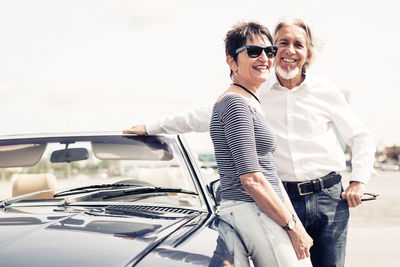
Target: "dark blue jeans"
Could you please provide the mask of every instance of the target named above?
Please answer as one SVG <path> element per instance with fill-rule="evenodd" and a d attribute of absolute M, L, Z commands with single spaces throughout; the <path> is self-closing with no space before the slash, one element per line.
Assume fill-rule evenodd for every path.
<path fill-rule="evenodd" d="M 316 193 L 302 196 L 288 194 L 298 215 L 308 233 L 312 238 L 314 243 L 310 250 L 312 263 L 314 267 L 330 267 L 337 266 L 343 267 L 345 260 L 346 244 L 349 215 L 349 209 L 346 200 L 341 199 L 340 195 L 343 190 L 342 184 L 340 183 Z"/>

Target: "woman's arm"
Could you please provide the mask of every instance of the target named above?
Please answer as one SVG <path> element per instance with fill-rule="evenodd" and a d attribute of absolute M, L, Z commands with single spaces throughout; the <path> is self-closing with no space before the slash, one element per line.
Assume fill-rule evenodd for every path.
<path fill-rule="evenodd" d="M 225 137 L 235 164 L 236 171 L 239 176 L 244 189 L 252 198 L 261 210 L 281 226 L 286 226 L 293 218 L 294 210 L 287 207 L 281 200 L 268 180 L 264 177 L 258 158 L 256 144 L 255 129 L 252 111 L 248 104 L 241 96 L 234 95 L 228 95 L 219 103 L 218 110 L 220 110 L 219 118 L 224 131 Z M 289 235 L 298 258 L 301 259 L 309 257 L 309 249 L 312 244 L 312 240 L 307 234 L 302 227 L 297 226 L 294 230 L 289 230 Z"/>
<path fill-rule="evenodd" d="M 293 214 L 296 218 L 296 225 L 294 229 L 287 231 L 299 260 L 310 257 L 309 250 L 313 243 L 313 241 L 305 230 L 294 209 L 286 192 L 281 183 L 281 188 L 284 199 L 284 204 L 280 199 L 269 182 L 264 177 L 262 173 L 258 172 L 245 174 L 240 176 L 241 182 L 246 191 L 254 200 L 260 209 L 281 226 L 286 226 L 292 219 Z"/>
<path fill-rule="evenodd" d="M 245 190 L 254 200 L 260 209 L 280 225 L 285 227 L 292 219 L 292 213 L 282 202 L 278 196 L 270 183 L 266 180 L 261 172 L 256 172 L 245 174 L 240 176 L 241 182 Z"/>
<path fill-rule="evenodd" d="M 313 241 L 306 231 L 301 221 L 298 217 L 293 206 L 287 193 L 281 181 L 280 184 L 281 189 L 284 199 L 284 204 L 289 211 L 296 217 L 296 226 L 294 230 L 292 231 L 288 231 L 289 236 L 294 247 L 297 255 L 300 260 L 302 251 L 304 251 L 307 258 L 308 257 L 310 256 L 309 252 L 309 248 L 313 245 Z"/>

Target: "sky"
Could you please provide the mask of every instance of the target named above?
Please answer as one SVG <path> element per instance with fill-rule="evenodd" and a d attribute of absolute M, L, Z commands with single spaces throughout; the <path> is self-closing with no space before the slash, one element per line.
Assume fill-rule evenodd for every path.
<path fill-rule="evenodd" d="M 0 0 L 0 135 L 9 134 L 113 130 L 118 131 L 139 123 L 144 123 L 156 120 L 161 116 L 179 114 L 197 107 L 211 105 L 215 100 L 230 84 L 229 69 L 225 62 L 223 39 L 227 31 L 237 22 L 253 20 L 266 25 L 271 31 L 281 17 L 298 17 L 307 21 L 310 25 L 318 46 L 310 72 L 333 81 L 348 93 L 351 106 L 371 131 L 379 147 L 400 145 L 400 86 L 397 82 L 400 71 L 400 24 L 398 18 L 399 2 L 392 0 L 368 1 L 354 0 L 321 1 L 293 0 L 284 1 L 190 0 L 71 0 L 67 1 L 51 0 Z M 193 146 L 199 148 L 203 147 L 202 142 L 191 141 Z M 188 140 L 197 140 L 192 135 Z"/>

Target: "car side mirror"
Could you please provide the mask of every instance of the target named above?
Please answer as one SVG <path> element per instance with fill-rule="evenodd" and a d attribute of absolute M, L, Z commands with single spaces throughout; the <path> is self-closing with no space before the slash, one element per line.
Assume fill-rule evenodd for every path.
<path fill-rule="evenodd" d="M 221 205 L 220 204 L 221 199 L 220 184 L 220 179 L 216 179 L 216 180 L 211 181 L 209 186 L 209 190 L 211 194 L 214 199 L 217 206 Z"/>

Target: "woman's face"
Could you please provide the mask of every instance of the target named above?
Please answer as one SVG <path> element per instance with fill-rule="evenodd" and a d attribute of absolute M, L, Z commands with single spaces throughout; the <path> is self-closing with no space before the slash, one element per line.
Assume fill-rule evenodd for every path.
<path fill-rule="evenodd" d="M 246 82 L 255 86 L 259 86 L 267 80 L 270 70 L 273 65 L 273 60 L 267 57 L 264 50 L 258 57 L 254 58 L 249 57 L 247 53 L 247 49 L 246 49 L 237 54 L 236 68 L 236 72 L 234 69 L 234 78 L 236 74 L 240 80 L 246 80 Z M 264 47 L 272 45 L 267 38 L 259 35 L 255 35 L 251 41 L 248 37 L 245 45 L 254 45 Z"/>

